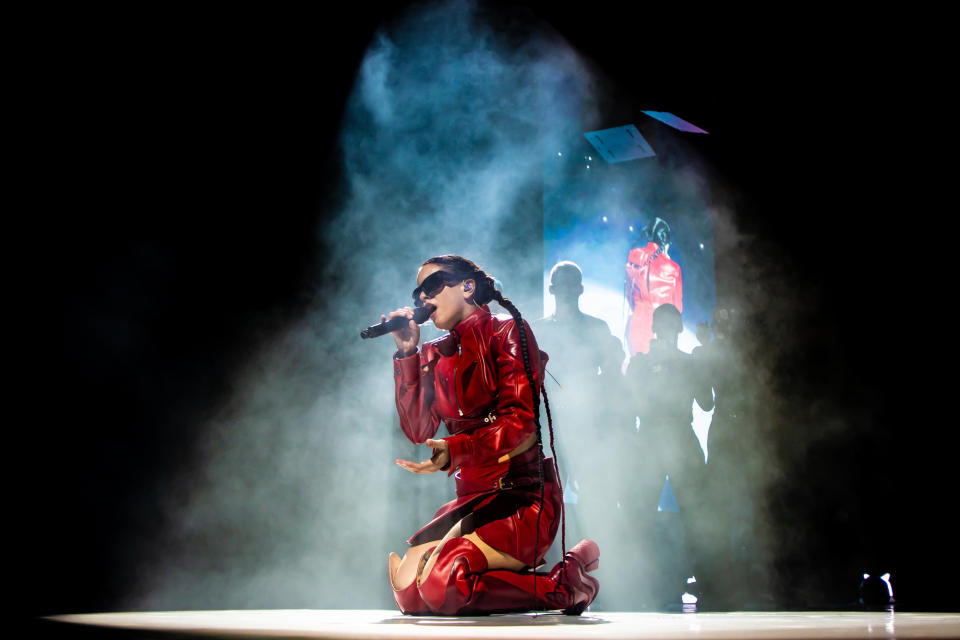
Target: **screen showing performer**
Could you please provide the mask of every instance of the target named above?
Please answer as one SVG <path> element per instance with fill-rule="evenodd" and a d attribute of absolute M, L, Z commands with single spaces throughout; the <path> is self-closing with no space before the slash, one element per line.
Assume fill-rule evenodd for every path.
<path fill-rule="evenodd" d="M 654 310 L 664 304 L 671 304 L 682 313 L 683 305 L 681 266 L 669 257 L 671 238 L 668 222 L 658 217 L 645 227 L 629 252 L 626 264 L 626 275 L 625 294 L 631 310 L 626 337 L 631 355 L 649 352 L 651 339 L 655 336 L 652 329 Z"/>
<path fill-rule="evenodd" d="M 583 291 L 579 301 L 581 311 L 605 321 L 613 334 L 622 341 L 624 370 L 629 356 L 649 352 L 653 310 L 668 302 L 682 312 L 683 326 L 678 343 L 680 350 L 689 353 L 697 346 L 696 325 L 709 322 L 717 303 L 716 295 L 713 221 L 710 188 L 695 155 L 664 136 L 652 139 L 657 156 L 610 164 L 594 155 L 585 139 L 574 152 L 567 148 L 544 159 L 544 220 L 543 301 L 545 318 L 554 313 L 558 303 L 549 289 L 551 269 L 562 261 L 576 262 L 583 274 Z"/>

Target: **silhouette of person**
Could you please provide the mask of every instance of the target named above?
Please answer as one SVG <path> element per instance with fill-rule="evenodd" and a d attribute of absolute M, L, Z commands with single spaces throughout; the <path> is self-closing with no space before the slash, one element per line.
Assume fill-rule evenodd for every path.
<path fill-rule="evenodd" d="M 692 426 L 692 404 L 695 399 L 703 406 L 712 404 L 710 389 L 698 372 L 692 356 L 678 349 L 678 338 L 683 329 L 680 311 L 667 302 L 653 311 L 652 326 L 654 337 L 649 344 L 649 352 L 637 354 L 631 359 L 627 372 L 627 383 L 632 391 L 637 420 L 636 428 L 640 443 L 642 458 L 635 473 L 636 499 L 632 504 L 640 528 L 651 539 L 656 539 L 657 510 L 667 477 L 675 499 L 682 531 L 683 544 L 671 539 L 665 543 L 674 548 L 657 550 L 662 561 L 657 570 L 664 604 L 672 598 L 678 600 L 680 593 L 676 588 L 683 577 L 696 575 L 699 550 L 703 542 L 700 532 L 702 489 L 704 478 L 704 455 Z"/>
<path fill-rule="evenodd" d="M 555 313 L 540 320 L 535 324 L 542 343 L 553 348 L 550 366 L 561 385 L 567 386 L 604 375 L 611 375 L 619 371 L 624 355 L 620 342 L 614 337 L 605 321 L 582 312 L 579 307 L 579 300 L 584 290 L 582 282 L 582 272 L 579 266 L 571 261 L 560 261 L 551 269 L 549 291 L 554 296 L 556 307 Z"/>
<path fill-rule="evenodd" d="M 713 340 L 703 342 L 702 346 L 694 350 L 695 359 L 702 370 L 714 392 L 714 400 L 701 407 L 706 410 L 715 409 L 708 436 L 709 463 L 716 469 L 737 465 L 743 456 L 737 425 L 743 413 L 744 399 L 741 390 L 744 366 L 733 337 L 737 314 L 734 310 L 721 308 L 714 311 L 712 321 Z"/>
<path fill-rule="evenodd" d="M 714 525 L 712 552 L 703 560 L 701 572 L 708 578 L 705 584 L 711 591 L 708 605 L 737 608 L 742 606 L 748 587 L 752 545 L 753 510 L 748 479 L 748 468 L 759 461 L 750 453 L 752 434 L 747 431 L 749 409 L 748 386 L 744 383 L 748 372 L 737 341 L 738 316 L 735 310 L 722 308 L 714 311 L 712 319 L 713 339 L 694 350 L 694 359 L 704 378 L 713 390 L 713 401 L 700 406 L 706 410 L 713 409 L 713 417 L 708 431 L 705 493 L 703 502 L 706 516 Z"/>
<path fill-rule="evenodd" d="M 551 411 L 560 423 L 570 426 L 557 441 L 558 457 L 562 462 L 567 531 L 572 539 L 577 539 L 585 523 L 594 518 L 607 515 L 616 505 L 607 486 L 608 474 L 597 473 L 597 469 L 606 465 L 602 452 L 609 451 L 611 434 L 610 395 L 607 391 L 622 380 L 620 369 L 624 356 L 622 344 L 611 332 L 605 321 L 581 311 L 579 305 L 583 291 L 582 270 L 572 261 L 560 261 L 551 270 L 548 291 L 555 297 L 556 312 L 533 323 L 539 343 L 551 356 L 548 366 L 547 386 Z M 594 537 L 603 545 L 603 536 L 592 530 Z"/>
<path fill-rule="evenodd" d="M 625 292 L 631 311 L 627 329 L 627 339 L 631 355 L 648 352 L 653 333 L 652 325 L 654 310 L 664 304 L 671 304 L 681 313 L 683 309 L 681 267 L 668 256 L 671 240 L 671 231 L 667 222 L 658 217 L 645 227 L 627 257 Z"/>

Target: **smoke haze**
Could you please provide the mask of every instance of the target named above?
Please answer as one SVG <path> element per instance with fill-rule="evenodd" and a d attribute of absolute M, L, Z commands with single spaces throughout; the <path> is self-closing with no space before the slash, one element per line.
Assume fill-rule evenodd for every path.
<path fill-rule="evenodd" d="M 428 452 L 407 442 L 400 431 L 393 402 L 390 338 L 360 342 L 357 332 L 397 306 L 409 305 L 418 266 L 429 256 L 453 252 L 472 259 L 503 283 L 503 291 L 531 322 L 542 314 L 544 164 L 589 129 L 626 124 L 607 105 L 615 98 L 609 82 L 558 35 L 524 14 L 492 14 L 467 1 L 422 4 L 380 26 L 361 61 L 337 136 L 338 189 L 312 240 L 320 256 L 308 277 L 310 305 L 294 318 L 285 317 L 260 334 L 255 348 L 238 355 L 222 401 L 207 409 L 195 439 L 151 498 L 160 504 L 158 521 L 126 557 L 136 560 L 117 609 L 257 608 L 394 608 L 385 575 L 387 552 L 403 552 L 406 540 L 454 490 L 449 478 L 413 476 L 393 465 L 394 458 L 424 459 Z M 782 489 L 786 478 L 804 471 L 812 453 L 867 429 L 876 410 L 840 407 L 835 399 L 815 399 L 817 386 L 802 375 L 821 366 L 816 354 L 803 358 L 799 336 L 817 323 L 820 291 L 802 275 L 807 266 L 790 262 L 756 232 L 741 229 L 738 199 L 712 180 L 709 198 L 700 191 L 709 171 L 691 149 L 674 153 L 680 164 L 662 169 L 672 182 L 644 185 L 652 200 L 643 207 L 695 206 L 711 213 L 717 263 L 733 285 L 717 283 L 717 306 L 737 309 L 744 321 L 741 356 L 752 378 L 742 401 L 754 410 L 741 473 L 754 507 L 750 515 L 758 591 L 784 589 L 780 579 L 803 567 L 804 529 L 791 520 L 797 501 L 812 501 L 834 489 L 827 481 L 810 483 L 821 493 Z M 558 419 L 557 440 L 562 464 L 580 449 L 577 423 Z M 640 571 L 625 598 L 602 601 L 607 608 L 625 608 L 656 596 Z M 582 534 L 601 540 L 624 535 L 619 523 L 601 518 L 579 523 Z M 638 459 L 631 451 L 604 449 L 597 466 L 632 470 Z M 601 562 L 601 585 L 617 585 L 620 559 L 614 553 Z M 632 550 L 642 568 L 656 547 L 652 540 L 637 539 Z M 632 198 L 607 196 L 601 204 L 614 210 L 638 206 Z M 567 403 L 589 405 L 596 399 L 571 396 Z M 849 488 L 829 505 L 856 497 Z M 623 412 L 626 403 L 610 402 L 606 409 Z M 837 346 L 826 331 L 825 351 Z M 604 586 L 602 598 L 616 592 Z"/>
<path fill-rule="evenodd" d="M 443 477 L 415 477 L 393 465 L 394 458 L 422 459 L 427 454 L 402 439 L 392 403 L 391 338 L 360 342 L 357 331 L 397 306 L 409 305 L 419 263 L 433 254 L 456 253 L 469 257 L 503 282 L 505 292 L 531 320 L 539 315 L 542 256 L 539 250 L 540 224 L 541 149 L 572 126 L 565 113 L 547 105 L 563 86 L 589 86 L 591 78 L 572 50 L 546 29 L 495 30 L 470 2 L 424 5 L 379 30 L 364 58 L 345 112 L 340 140 L 343 180 L 339 209 L 317 230 L 323 266 L 316 279 L 318 295 L 311 311 L 261 343 L 232 384 L 231 397 L 204 428 L 203 439 L 168 495 L 165 509 L 169 523 L 152 555 L 161 560 L 139 572 L 144 579 L 124 606 L 149 609 L 260 607 L 392 607 L 384 572 L 387 552 L 404 550 L 404 541 L 453 490 Z"/>

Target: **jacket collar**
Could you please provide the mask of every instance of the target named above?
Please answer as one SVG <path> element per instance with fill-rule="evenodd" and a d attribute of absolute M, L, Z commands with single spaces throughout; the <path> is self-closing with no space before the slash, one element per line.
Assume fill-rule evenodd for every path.
<path fill-rule="evenodd" d="M 451 329 L 450 333 L 458 339 L 472 329 L 479 326 L 490 319 L 491 315 L 488 305 L 482 305 L 475 310 L 468 317 L 464 319 Z"/>

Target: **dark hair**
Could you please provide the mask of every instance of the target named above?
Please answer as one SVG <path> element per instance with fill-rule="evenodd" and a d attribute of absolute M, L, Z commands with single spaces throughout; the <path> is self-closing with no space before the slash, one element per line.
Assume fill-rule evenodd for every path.
<path fill-rule="evenodd" d="M 679 334 L 683 331 L 682 317 L 681 313 L 674 304 L 666 303 L 659 306 L 653 311 L 652 318 L 652 325 L 654 328 L 659 327 L 667 331 Z"/>
<path fill-rule="evenodd" d="M 440 266 L 442 270 L 450 274 L 457 280 L 473 279 L 476 283 L 476 288 L 473 298 L 478 305 L 488 304 L 491 300 L 496 300 L 502 304 L 502 300 L 506 300 L 496 288 L 494 279 L 473 262 L 460 256 L 451 254 L 446 254 L 431 258 L 425 261 L 422 265 L 434 264 Z M 504 305 L 519 323 L 520 312 L 510 303 L 509 306 Z"/>
<path fill-rule="evenodd" d="M 672 238 L 672 232 L 668 223 L 660 217 L 656 217 L 655 220 L 646 225 L 641 231 L 639 237 L 633 246 L 644 246 L 647 242 L 652 242 L 658 245 L 658 254 L 661 252 L 666 244 L 671 244 Z"/>
<path fill-rule="evenodd" d="M 554 285 L 554 278 L 557 273 L 567 273 L 575 276 L 579 285 L 582 285 L 582 270 L 575 262 L 567 260 L 563 260 L 553 266 L 550 272 L 550 283 Z"/>
<path fill-rule="evenodd" d="M 517 307 L 496 288 L 495 279 L 470 260 L 454 254 L 444 254 L 426 260 L 422 265 L 433 264 L 439 266 L 459 280 L 473 279 L 476 284 L 473 299 L 476 304 L 483 305 L 495 300 L 504 308 L 509 311 L 517 326 L 524 366 L 533 396 L 532 400 L 536 433 L 536 444 L 538 451 L 538 459 L 541 506 L 544 498 L 543 455 L 539 405 L 539 395 L 530 360 L 527 334 L 529 330 Z M 547 413 L 551 447 L 558 486 L 562 496 L 562 489 L 554 444 L 552 421 L 546 390 L 541 385 L 540 389 Z M 561 582 L 563 578 L 563 567 L 565 567 L 565 515 L 561 502 L 561 517 L 563 522 L 562 541 L 564 565 L 561 569 Z M 534 553 L 538 555 L 541 507 L 538 511 L 536 528 L 537 538 L 535 542 Z M 530 564 L 535 568 L 537 558 Z"/>

